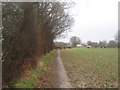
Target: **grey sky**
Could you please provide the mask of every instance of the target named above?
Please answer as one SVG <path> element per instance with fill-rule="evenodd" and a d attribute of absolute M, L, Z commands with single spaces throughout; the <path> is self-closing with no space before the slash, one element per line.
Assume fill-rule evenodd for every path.
<path fill-rule="evenodd" d="M 66 38 L 60 38 L 56 40 L 59 41 L 69 42 L 69 40 L 71 36 L 79 36 L 77 37 L 81 38 L 82 42 L 87 42 L 89 40 L 94 41 L 107 40 L 105 41 L 113 40 L 116 33 L 117 33 L 118 29 L 118 1 L 120 1 L 120 0 L 74 0 L 76 4 L 70 11 L 69 13 L 71 14 L 75 21 L 74 25 L 71 30 L 71 32 L 69 32 L 66 34 Z"/>

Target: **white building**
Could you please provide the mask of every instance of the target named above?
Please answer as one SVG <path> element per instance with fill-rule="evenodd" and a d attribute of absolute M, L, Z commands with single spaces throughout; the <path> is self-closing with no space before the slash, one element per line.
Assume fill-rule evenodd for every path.
<path fill-rule="evenodd" d="M 77 44 L 77 47 L 81 47 L 82 45 L 81 44 Z"/>

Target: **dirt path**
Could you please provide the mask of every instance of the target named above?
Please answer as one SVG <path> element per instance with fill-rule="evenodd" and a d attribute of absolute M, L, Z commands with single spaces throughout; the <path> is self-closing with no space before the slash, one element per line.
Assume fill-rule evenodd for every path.
<path fill-rule="evenodd" d="M 64 68 L 60 55 L 60 50 L 58 50 L 55 56 L 54 62 L 55 66 L 54 68 L 56 73 L 56 77 L 53 78 L 57 78 L 56 79 L 55 83 L 56 81 L 55 85 L 56 84 L 55 86 L 58 88 L 72 88 L 72 86 L 70 84 L 69 79 Z"/>

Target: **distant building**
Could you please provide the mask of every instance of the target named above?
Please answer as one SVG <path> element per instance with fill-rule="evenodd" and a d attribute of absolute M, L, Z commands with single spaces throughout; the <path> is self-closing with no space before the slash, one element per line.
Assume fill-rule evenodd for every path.
<path fill-rule="evenodd" d="M 81 47 L 82 45 L 81 44 L 77 44 L 77 47 Z"/>
<path fill-rule="evenodd" d="M 55 48 L 61 48 L 59 49 L 65 48 L 63 49 L 67 48 L 71 48 L 73 46 L 69 43 L 59 42 L 54 42 Z"/>
<path fill-rule="evenodd" d="M 73 46 L 69 43 L 67 43 L 66 42 L 65 47 L 67 47 L 68 48 Z"/>

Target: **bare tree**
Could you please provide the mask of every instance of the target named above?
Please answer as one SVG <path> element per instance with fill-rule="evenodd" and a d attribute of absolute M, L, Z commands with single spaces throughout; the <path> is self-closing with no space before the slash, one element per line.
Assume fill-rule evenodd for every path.
<path fill-rule="evenodd" d="M 88 40 L 87 45 L 91 45 L 90 46 L 93 44 L 91 43 L 93 42 L 89 41 Z"/>
<path fill-rule="evenodd" d="M 109 47 L 113 47 L 114 48 L 118 46 L 118 43 L 116 41 L 112 40 L 110 40 L 108 44 Z"/>
<path fill-rule="evenodd" d="M 65 31 L 66 31 L 71 28 L 72 22 L 73 24 L 73 19 L 66 11 L 66 9 L 68 9 L 70 5 L 66 3 L 54 2 L 55 3 L 51 2 L 20 2 L 4 2 L 3 4 L 2 2 L 3 8 L 2 12 L 3 16 L 3 19 L 2 17 L 3 23 L 3 39 L 4 37 L 3 46 L 3 60 L 4 58 L 3 66 L 4 70 L 3 71 L 3 82 L 7 83 L 19 76 L 20 74 L 23 70 L 23 66 L 24 66 L 24 70 L 31 67 L 35 66 L 37 61 L 36 58 L 37 57 L 38 57 L 49 52 L 49 51 L 53 49 L 53 40 L 56 38 Z"/>
<path fill-rule="evenodd" d="M 79 37 L 74 36 L 70 38 L 70 41 L 73 47 L 76 47 L 78 45 L 76 44 L 81 44 L 81 41 Z"/>
<path fill-rule="evenodd" d="M 105 41 L 101 41 L 100 40 L 99 45 L 102 49 L 103 46 L 104 48 L 107 47 L 107 42 Z"/>
<path fill-rule="evenodd" d="M 96 48 L 97 47 L 100 45 L 96 42 L 92 42 L 91 46 Z"/>

